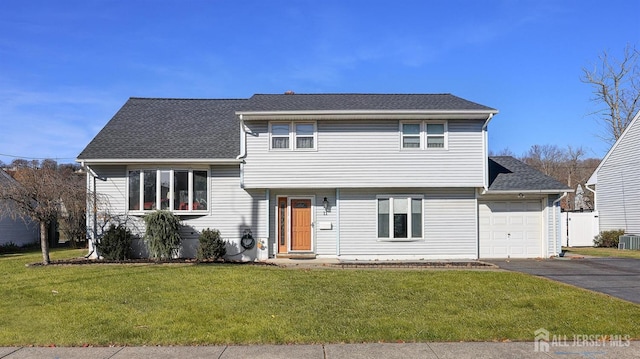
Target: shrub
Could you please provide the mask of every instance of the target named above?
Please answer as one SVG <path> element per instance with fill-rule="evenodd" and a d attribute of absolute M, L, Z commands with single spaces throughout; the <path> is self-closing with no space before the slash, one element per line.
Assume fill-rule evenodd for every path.
<path fill-rule="evenodd" d="M 206 228 L 208 229 L 203 230 L 199 237 L 199 245 L 197 255 L 197 259 L 202 260 L 207 259 L 211 259 L 216 260 L 224 256 L 226 253 L 225 241 L 221 238 L 220 233 L 217 229 L 210 230 L 212 229 Z"/>
<path fill-rule="evenodd" d="M 617 248 L 619 241 L 619 236 L 624 235 L 625 231 L 621 229 L 617 230 L 602 231 L 598 235 L 594 237 L 594 247 L 602 247 Z"/>
<path fill-rule="evenodd" d="M 3 254 L 16 253 L 20 251 L 21 247 L 10 241 L 10 242 L 3 244 L 0 245 L 0 254 Z"/>
<path fill-rule="evenodd" d="M 111 225 L 108 230 L 104 233 L 102 237 L 96 244 L 99 255 L 108 260 L 124 260 L 128 259 L 131 252 L 133 237 L 130 230 L 119 223 L 117 226 Z"/>
<path fill-rule="evenodd" d="M 178 254 L 181 238 L 179 233 L 180 225 L 180 219 L 169 211 L 164 211 L 160 210 L 144 216 L 144 220 L 147 226 L 144 238 L 149 250 L 150 256 L 155 259 L 169 259 Z"/>

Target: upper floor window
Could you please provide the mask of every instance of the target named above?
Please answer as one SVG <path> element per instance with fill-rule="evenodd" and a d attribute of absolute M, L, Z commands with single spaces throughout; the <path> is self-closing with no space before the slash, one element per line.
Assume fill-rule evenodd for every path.
<path fill-rule="evenodd" d="M 401 123 L 402 131 L 402 148 L 421 148 L 421 123 Z"/>
<path fill-rule="evenodd" d="M 168 210 L 175 211 L 204 211 L 208 209 L 209 190 L 208 185 L 208 172 L 203 170 L 160 169 L 142 169 L 138 170 L 129 170 L 128 175 L 128 209 L 134 211 Z"/>
<path fill-rule="evenodd" d="M 286 149 L 291 150 L 312 150 L 316 148 L 316 122 L 273 122 L 269 124 L 270 128 L 270 148 L 278 150 Z"/>
<path fill-rule="evenodd" d="M 447 122 L 419 121 L 404 121 L 400 123 L 401 141 L 402 149 L 418 149 L 447 148 Z"/>
<path fill-rule="evenodd" d="M 427 148 L 445 148 L 445 133 L 446 123 L 426 123 L 426 132 L 425 130 L 426 138 L 426 142 Z"/>

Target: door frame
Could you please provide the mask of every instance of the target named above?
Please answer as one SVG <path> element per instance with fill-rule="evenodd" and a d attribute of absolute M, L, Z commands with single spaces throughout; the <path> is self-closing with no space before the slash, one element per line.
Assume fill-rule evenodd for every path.
<path fill-rule="evenodd" d="M 275 217 L 276 247 L 277 251 L 276 254 L 301 253 L 315 253 L 315 218 L 316 214 L 315 201 L 315 195 L 283 195 L 276 195 Z M 291 200 L 310 200 L 311 210 L 311 219 L 310 230 L 311 236 L 310 251 L 292 251 L 291 246 Z M 287 252 L 280 252 L 279 240 L 281 235 L 280 230 L 281 230 L 279 225 L 280 215 L 279 206 L 280 200 L 286 197 L 286 224 L 285 222 L 286 230 L 285 237 Z"/>

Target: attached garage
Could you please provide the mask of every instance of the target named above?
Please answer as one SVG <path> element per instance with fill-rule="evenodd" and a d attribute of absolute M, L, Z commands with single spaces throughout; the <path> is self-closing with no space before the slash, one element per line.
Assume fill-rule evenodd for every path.
<path fill-rule="evenodd" d="M 479 202 L 479 258 L 528 258 L 545 257 L 543 230 L 544 226 L 542 200 L 537 200 L 521 201 L 485 201 Z"/>

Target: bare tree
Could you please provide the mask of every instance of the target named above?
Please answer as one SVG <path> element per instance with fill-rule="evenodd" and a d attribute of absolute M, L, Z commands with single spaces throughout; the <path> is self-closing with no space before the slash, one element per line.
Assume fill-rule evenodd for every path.
<path fill-rule="evenodd" d="M 71 198 L 77 195 L 77 191 L 85 191 L 84 186 L 78 189 L 78 182 L 70 179 L 74 171 L 61 170 L 53 160 L 45 160 L 41 164 L 36 161 L 20 161 L 12 163 L 16 167 L 13 176 L 16 181 L 10 181 L 3 186 L 0 192 L 0 212 L 4 212 L 14 218 L 28 218 L 40 224 L 40 238 L 42 254 L 42 264 L 50 264 L 48 230 L 61 214 L 65 200 L 72 202 Z"/>
<path fill-rule="evenodd" d="M 527 164 L 537 169 L 546 175 L 556 178 L 561 177 L 561 173 L 563 172 L 563 165 L 566 159 L 566 155 L 564 151 L 556 145 L 551 145 L 547 144 L 545 145 L 533 145 L 525 155 L 522 160 Z"/>
<path fill-rule="evenodd" d="M 575 189 L 580 184 L 583 188 L 586 182 L 595 169 L 599 164 L 601 160 L 592 158 L 582 159 L 587 152 L 581 147 L 573 148 L 571 145 L 564 149 L 554 145 L 534 145 L 530 149 L 521 159 L 525 163 L 550 176 L 562 183 L 566 183 L 570 187 Z M 567 197 L 563 200 L 561 204 L 564 209 L 568 210 L 572 209 L 572 205 L 575 193 L 569 193 Z M 592 208 L 592 193 L 587 191 L 584 195 L 585 202 Z"/>
<path fill-rule="evenodd" d="M 599 120 L 604 124 L 607 132 L 600 137 L 612 144 L 617 140 L 640 108 L 640 72 L 639 63 L 640 53 L 634 46 L 626 45 L 621 61 L 612 57 L 605 51 L 599 56 L 599 63 L 591 70 L 583 67 L 582 82 L 591 85 L 593 92 L 592 100 L 598 104 L 600 108 L 596 109 L 593 114 L 599 116 Z"/>
<path fill-rule="evenodd" d="M 516 157 L 516 155 L 507 147 L 497 152 L 493 151 L 494 150 L 489 150 L 489 156 L 507 156 Z"/>

